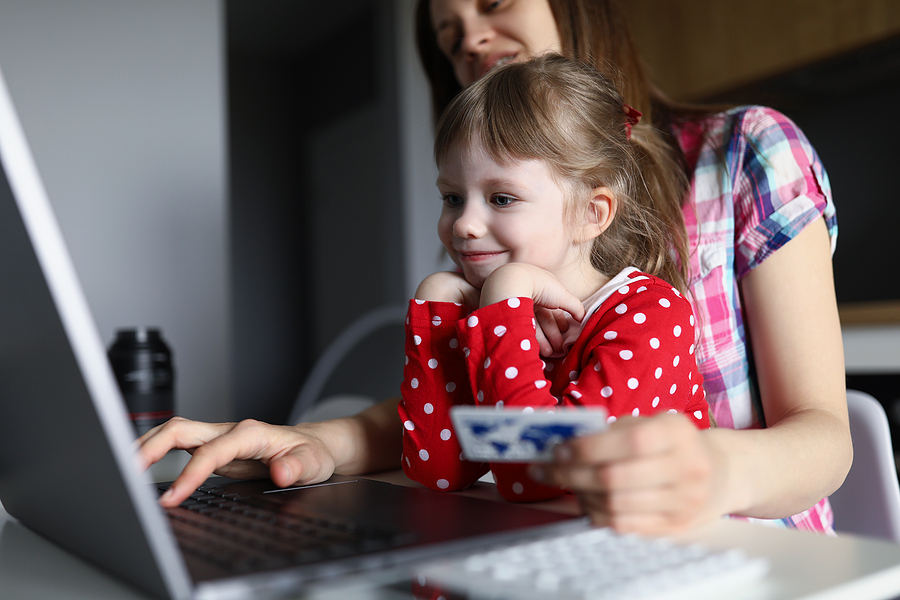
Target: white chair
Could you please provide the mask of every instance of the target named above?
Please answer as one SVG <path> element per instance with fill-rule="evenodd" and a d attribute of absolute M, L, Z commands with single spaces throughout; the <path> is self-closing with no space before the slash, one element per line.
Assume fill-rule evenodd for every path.
<path fill-rule="evenodd" d="M 848 390 L 847 394 L 850 426 L 853 443 L 854 458 L 852 466 L 844 483 L 830 498 L 835 516 L 835 528 L 838 533 L 843 532 L 879 538 L 900 544 L 900 488 L 887 417 L 883 407 L 875 398 L 863 392 Z"/>
<path fill-rule="evenodd" d="M 377 308 L 364 314 L 353 322 L 336 337 L 317 360 L 301 389 L 290 414 L 288 423 L 308 422 L 353 415 L 392 395 L 399 396 L 404 354 L 404 331 L 407 306 L 391 305 Z M 359 365 L 359 372 L 345 364 L 352 361 Z M 359 375 L 360 370 L 366 375 Z"/>

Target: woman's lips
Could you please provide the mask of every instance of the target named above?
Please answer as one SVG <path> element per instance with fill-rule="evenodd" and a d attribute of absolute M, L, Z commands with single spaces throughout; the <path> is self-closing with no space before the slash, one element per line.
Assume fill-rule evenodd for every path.
<path fill-rule="evenodd" d="M 517 58 L 517 53 L 504 53 L 502 54 L 497 54 L 489 55 L 482 64 L 480 72 L 477 77 L 479 78 L 483 76 L 492 69 L 503 65 L 513 61 Z"/>

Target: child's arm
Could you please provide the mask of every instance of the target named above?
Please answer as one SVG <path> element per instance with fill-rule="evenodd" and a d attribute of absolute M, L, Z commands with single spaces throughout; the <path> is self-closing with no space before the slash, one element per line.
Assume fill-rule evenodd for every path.
<path fill-rule="evenodd" d="M 402 396 L 398 411 L 403 427 L 403 444 L 402 467 L 409 477 L 431 489 L 440 490 L 457 490 L 469 486 L 488 470 L 482 463 L 472 463 L 461 459 L 461 448 L 455 436 L 449 415 L 450 406 L 471 403 L 472 396 L 465 368 L 463 355 L 456 336 L 456 322 L 467 315 L 468 309 L 451 301 L 428 302 L 417 299 L 410 302 L 407 321 L 406 362 L 401 390 Z M 417 292 L 417 296 L 434 294 L 434 286 L 427 292 L 427 278 Z M 452 298 L 455 274 L 446 274 L 451 276 L 449 289 L 441 280 L 442 293 L 448 288 Z"/>
<path fill-rule="evenodd" d="M 665 411 L 688 412 L 698 428 L 709 427 L 702 383 L 693 355 L 693 323 L 689 304 L 668 285 L 654 278 L 643 278 L 623 288 L 607 301 L 590 321 L 573 349 L 558 368 L 561 372 L 551 384 L 544 376 L 543 364 L 534 343 L 533 304 L 526 298 L 501 302 L 476 311 L 460 328 L 460 340 L 471 350 L 467 360 L 471 384 L 483 403 L 544 410 L 560 405 L 598 405 L 607 407 L 611 415 L 648 415 Z M 501 494 L 511 500 L 536 500 L 560 494 L 560 490 L 537 485 L 526 476 L 524 465 L 496 465 L 492 466 Z"/>

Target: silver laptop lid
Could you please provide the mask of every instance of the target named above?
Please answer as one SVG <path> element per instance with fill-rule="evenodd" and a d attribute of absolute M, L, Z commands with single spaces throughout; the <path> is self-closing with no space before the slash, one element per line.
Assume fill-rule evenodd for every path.
<path fill-rule="evenodd" d="M 4 285 L 0 298 L 0 498 L 6 511 L 31 529 L 159 596 L 189 598 L 192 585 L 168 525 L 135 456 L 132 432 L 106 354 L 16 112 L 2 71 L 0 71 L 0 274 Z"/>

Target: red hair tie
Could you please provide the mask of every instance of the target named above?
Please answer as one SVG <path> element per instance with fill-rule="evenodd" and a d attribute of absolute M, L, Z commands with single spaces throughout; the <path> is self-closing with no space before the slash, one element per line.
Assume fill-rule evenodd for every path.
<path fill-rule="evenodd" d="M 623 109 L 625 116 L 625 125 L 626 139 L 630 140 L 633 126 L 639 123 L 642 113 L 630 106 L 623 103 Z"/>

